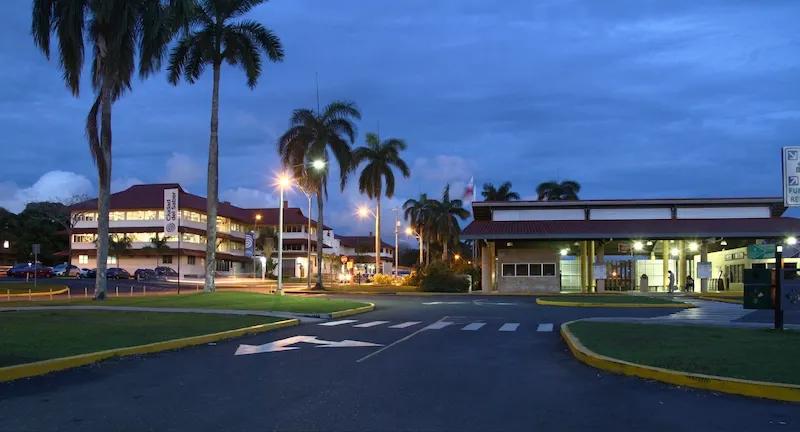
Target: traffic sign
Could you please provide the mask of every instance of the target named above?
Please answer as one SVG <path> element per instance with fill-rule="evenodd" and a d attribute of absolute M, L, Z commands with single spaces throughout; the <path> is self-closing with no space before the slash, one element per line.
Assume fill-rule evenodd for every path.
<path fill-rule="evenodd" d="M 784 147 L 782 150 L 782 163 L 784 204 L 787 206 L 800 206 L 800 147 Z"/>

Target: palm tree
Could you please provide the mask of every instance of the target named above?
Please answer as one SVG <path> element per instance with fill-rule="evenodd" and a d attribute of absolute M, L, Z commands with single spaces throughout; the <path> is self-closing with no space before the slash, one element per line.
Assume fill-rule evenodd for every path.
<path fill-rule="evenodd" d="M 330 165 L 326 162 L 322 169 L 308 169 L 314 161 L 328 161 L 331 152 L 338 163 L 340 175 L 340 188 L 344 188 L 352 162 L 351 145 L 355 141 L 356 129 L 353 121 L 361 118 L 360 112 L 352 102 L 334 101 L 318 113 L 308 109 L 298 109 L 294 111 L 290 120 L 290 128 L 278 139 L 278 152 L 284 165 L 288 168 L 296 179 L 303 179 L 308 191 L 313 190 L 317 197 L 317 260 L 318 266 L 316 287 L 324 290 L 322 269 L 323 255 L 323 197 L 327 195 L 327 176 Z"/>
<path fill-rule="evenodd" d="M 110 255 L 116 258 L 117 267 L 120 267 L 120 256 L 125 254 L 132 246 L 132 239 L 124 235 L 121 237 L 114 235 L 109 238 L 109 251 Z M 99 273 L 96 277 L 100 277 Z"/>
<path fill-rule="evenodd" d="M 430 222 L 438 237 L 442 245 L 442 261 L 446 262 L 448 257 L 448 246 L 451 244 L 457 244 L 460 233 L 460 227 L 458 219 L 464 220 L 468 218 L 470 214 L 463 206 L 462 199 L 450 199 L 450 186 L 448 183 L 443 192 L 441 201 L 435 200 L 430 200 Z"/>
<path fill-rule="evenodd" d="M 159 266 L 161 264 L 160 259 L 171 249 L 168 244 L 169 238 L 168 236 L 160 237 L 159 233 L 156 233 L 155 236 L 150 239 L 151 244 L 146 247 L 148 249 L 154 250 L 157 255 L 157 259 L 156 266 Z"/>
<path fill-rule="evenodd" d="M 565 201 L 578 200 L 578 192 L 580 191 L 581 187 L 578 182 L 570 180 L 566 180 L 561 182 L 555 181 L 542 182 L 537 188 L 538 201 Z"/>
<path fill-rule="evenodd" d="M 417 200 L 412 198 L 405 201 L 403 205 L 404 213 L 404 218 L 408 220 L 413 227 L 420 239 L 419 258 L 419 266 L 423 267 L 423 249 L 422 245 L 425 240 L 425 236 L 427 233 L 426 227 L 429 219 L 430 201 L 426 194 L 422 193 Z"/>
<path fill-rule="evenodd" d="M 520 198 L 519 194 L 511 190 L 512 186 L 511 182 L 506 181 L 497 188 L 492 183 L 485 183 L 483 186 L 482 195 L 486 201 L 506 201 L 519 200 Z"/>
<path fill-rule="evenodd" d="M 143 78 L 159 69 L 164 46 L 173 34 L 172 17 L 181 10 L 180 3 L 186 0 L 172 0 L 168 2 L 161 0 L 33 0 L 32 17 L 32 34 L 35 44 L 49 60 L 51 35 L 58 37 L 58 56 L 64 82 L 74 96 L 78 97 L 85 50 L 91 51 L 91 83 L 95 96 L 86 120 L 86 132 L 91 153 L 98 172 L 98 213 L 97 272 L 94 299 L 106 298 L 106 272 L 109 243 L 109 208 L 112 161 L 112 137 L 111 124 L 112 106 L 131 86 L 131 82 L 136 66 L 136 52 L 139 51 L 139 74 Z"/>
<path fill-rule="evenodd" d="M 359 191 L 366 194 L 371 199 L 377 199 L 375 246 L 375 257 L 376 273 L 381 273 L 381 259 L 380 255 L 381 247 L 380 233 L 381 227 L 381 196 L 385 193 L 387 198 L 393 197 L 395 188 L 395 179 L 392 167 L 397 168 L 406 179 L 410 176 L 410 171 L 406 163 L 399 155 L 400 151 L 405 150 L 407 146 L 403 140 L 395 138 L 390 138 L 382 142 L 377 134 L 369 132 L 366 136 L 366 146 L 360 147 L 353 151 L 353 169 L 363 162 L 367 162 L 359 177 Z"/>
<path fill-rule="evenodd" d="M 219 91 L 221 68 L 223 62 L 233 65 L 238 65 L 245 71 L 248 86 L 254 89 L 262 71 L 262 50 L 266 55 L 268 60 L 274 62 L 282 61 L 284 54 L 279 38 L 271 31 L 258 22 L 243 19 L 231 22 L 267 0 L 196 0 L 187 17 L 185 30 L 177 44 L 169 54 L 168 81 L 176 86 L 182 76 L 191 85 L 199 79 L 206 66 L 211 66 L 213 71 L 213 82 L 211 102 L 211 117 L 207 182 L 207 229 L 206 264 L 204 291 L 215 291 L 216 251 L 218 200 L 218 135 Z"/>

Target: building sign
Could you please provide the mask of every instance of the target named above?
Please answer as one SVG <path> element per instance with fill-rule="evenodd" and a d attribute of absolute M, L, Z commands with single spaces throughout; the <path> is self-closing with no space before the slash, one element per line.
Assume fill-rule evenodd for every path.
<path fill-rule="evenodd" d="M 179 190 L 175 188 L 164 190 L 164 232 L 165 236 L 178 235 L 179 217 Z"/>
<path fill-rule="evenodd" d="M 784 147 L 782 151 L 783 184 L 784 204 L 787 206 L 800 206 L 800 147 Z"/>
<path fill-rule="evenodd" d="M 747 257 L 754 260 L 757 259 L 770 259 L 774 258 L 776 248 L 776 244 L 753 244 L 747 246 Z"/>
<path fill-rule="evenodd" d="M 253 232 L 249 232 L 245 234 L 245 255 L 246 257 L 250 257 L 254 256 L 255 237 Z"/>

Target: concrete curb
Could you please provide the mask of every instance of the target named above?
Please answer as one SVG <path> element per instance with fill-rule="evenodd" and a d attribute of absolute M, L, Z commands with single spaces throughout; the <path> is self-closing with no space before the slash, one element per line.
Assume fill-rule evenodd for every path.
<path fill-rule="evenodd" d="M 65 294 L 69 292 L 69 288 L 63 288 L 59 290 L 55 291 L 49 291 L 45 292 L 41 291 L 33 292 L 29 294 L 27 293 L 22 293 L 10 294 L 2 292 L 2 287 L 0 284 L 0 300 L 9 297 L 13 299 L 18 298 L 39 297 L 60 295 Z"/>
<path fill-rule="evenodd" d="M 365 306 L 339 311 L 328 314 L 331 319 L 349 316 L 372 311 L 376 308 L 374 303 L 369 303 Z"/>
<path fill-rule="evenodd" d="M 158 342 L 147 344 L 113 349 L 52 359 L 0 368 L 0 382 L 8 381 L 40 375 L 90 364 L 114 357 L 119 357 L 152 353 L 183 348 L 242 336 L 250 334 L 255 334 L 286 327 L 299 325 L 299 319 L 290 319 L 281 321 L 220 332 Z"/>
<path fill-rule="evenodd" d="M 576 320 L 561 324 L 560 333 L 573 355 L 582 362 L 593 367 L 614 373 L 655 380 L 675 385 L 740 395 L 792 402 L 800 402 L 800 385 L 748 380 L 685 372 L 643 365 L 601 355 L 585 347 L 580 341 L 569 329 L 569 325 L 582 320 Z"/>
<path fill-rule="evenodd" d="M 743 304 L 743 301 L 734 299 L 720 297 L 698 296 L 697 299 L 710 301 L 714 301 L 727 303 L 734 304 Z"/>
<path fill-rule="evenodd" d="M 537 298 L 536 303 L 540 305 L 551 306 L 576 307 L 591 307 L 614 308 L 693 308 L 697 306 L 687 303 L 663 304 L 643 303 L 602 303 L 580 302 L 566 301 L 543 299 Z"/>

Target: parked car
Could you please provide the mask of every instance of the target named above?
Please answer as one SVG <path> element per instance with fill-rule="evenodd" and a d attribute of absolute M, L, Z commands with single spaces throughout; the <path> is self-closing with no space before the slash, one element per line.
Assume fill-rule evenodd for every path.
<path fill-rule="evenodd" d="M 130 273 L 126 270 L 121 268 L 108 268 L 106 271 L 106 277 L 109 279 L 130 279 L 131 277 Z"/>
<path fill-rule="evenodd" d="M 157 266 L 154 270 L 157 276 L 164 277 L 173 277 L 177 278 L 178 274 L 175 270 L 170 267 L 162 266 L 158 267 Z"/>
<path fill-rule="evenodd" d="M 133 277 L 138 280 L 153 280 L 157 278 L 157 275 L 154 269 L 138 269 L 134 272 Z"/>
<path fill-rule="evenodd" d="M 56 276 L 67 276 L 65 277 L 73 276 L 77 276 L 81 269 L 77 266 L 65 263 L 63 263 L 53 267 L 53 271 Z"/>
<path fill-rule="evenodd" d="M 79 274 L 78 275 L 79 278 L 84 279 L 91 279 L 96 278 L 96 269 L 94 269 L 82 268 Z"/>
<path fill-rule="evenodd" d="M 18 264 L 7 271 L 7 276 L 12 277 L 24 278 L 27 277 L 34 277 L 34 275 L 38 278 L 48 278 L 53 277 L 53 272 L 52 268 L 43 265 L 39 263 L 35 264 Z"/>

